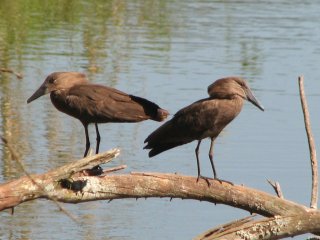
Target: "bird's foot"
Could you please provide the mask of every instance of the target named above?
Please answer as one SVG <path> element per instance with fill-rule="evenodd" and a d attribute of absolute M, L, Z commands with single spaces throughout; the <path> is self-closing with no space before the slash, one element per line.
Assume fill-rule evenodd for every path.
<path fill-rule="evenodd" d="M 88 176 L 97 176 L 102 174 L 103 172 L 103 170 L 99 165 L 94 167 L 93 168 L 84 170 L 82 171 L 83 175 Z"/>
<path fill-rule="evenodd" d="M 200 178 L 206 181 L 209 187 L 210 185 L 211 187 L 211 183 L 210 180 L 216 180 L 220 182 L 220 184 L 225 183 L 227 183 L 233 186 L 234 186 L 234 183 L 233 183 L 229 181 L 220 179 L 216 177 L 215 178 L 211 178 L 200 175 L 197 177 L 197 182 L 198 182 Z"/>
<path fill-rule="evenodd" d="M 233 186 L 234 186 L 234 183 L 230 182 L 231 181 L 224 180 L 217 178 L 213 178 L 216 180 L 220 182 L 220 184 L 225 183 L 227 183 Z"/>
<path fill-rule="evenodd" d="M 214 180 L 211 178 L 200 175 L 198 175 L 197 180 L 198 183 L 199 179 L 201 179 L 205 180 L 209 187 L 211 186 L 211 184 L 209 180 Z"/>
<path fill-rule="evenodd" d="M 73 181 L 73 179 L 61 179 L 58 181 L 61 187 L 67 189 L 71 190 L 77 193 L 77 192 L 81 192 L 82 194 L 82 189 L 86 186 L 87 182 L 87 180 L 81 180 Z"/>

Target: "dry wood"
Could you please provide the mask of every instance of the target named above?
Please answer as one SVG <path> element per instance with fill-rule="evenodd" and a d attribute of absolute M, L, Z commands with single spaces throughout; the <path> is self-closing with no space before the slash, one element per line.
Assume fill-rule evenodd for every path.
<path fill-rule="evenodd" d="M 174 174 L 148 173 L 138 173 L 122 175 L 92 176 L 85 176 L 73 178 L 72 181 L 76 183 L 80 186 L 81 194 L 77 191 L 69 189 L 61 188 L 57 181 L 68 178 L 75 172 L 81 171 L 84 167 L 81 163 L 84 159 L 77 162 L 41 175 L 31 175 L 37 184 L 44 187 L 45 193 L 35 185 L 26 177 L 0 185 L 0 210 L 12 207 L 25 201 L 29 201 L 38 198 L 51 198 L 63 202 L 75 203 L 98 200 L 126 198 L 168 197 L 171 198 L 192 199 L 217 203 L 221 203 L 246 210 L 252 213 L 258 213 L 264 216 L 271 216 L 287 214 L 303 214 L 309 210 L 305 207 L 260 191 L 246 187 L 234 185 L 216 180 L 210 180 L 211 185 L 209 188 L 206 181 L 197 181 L 196 177 L 185 176 Z M 117 155 L 115 153 L 109 154 L 109 157 Z"/>
<path fill-rule="evenodd" d="M 39 198 L 55 199 L 52 193 L 57 189 L 61 189 L 59 181 L 70 178 L 74 174 L 81 171 L 92 168 L 100 164 L 109 162 L 119 154 L 119 149 L 114 149 L 107 152 L 88 157 L 66 165 L 51 171 L 44 174 L 37 174 L 30 175 L 14 180 L 8 182 L 0 185 L 0 210 L 15 207 L 21 203 Z"/>
<path fill-rule="evenodd" d="M 135 174 L 116 175 L 112 175 L 100 177 L 85 177 L 73 179 L 75 181 L 82 181 L 86 185 L 81 189 L 82 194 L 64 189 L 57 191 L 53 191 L 51 196 L 60 201 L 74 203 L 97 200 L 128 198 L 166 197 L 171 198 L 192 199 L 216 203 L 220 203 L 244 209 L 250 212 L 255 212 L 265 216 L 270 216 L 279 215 L 287 213 L 297 214 L 306 212 L 307 208 L 289 201 L 285 200 L 263 192 L 242 186 L 233 185 L 215 180 L 210 180 L 211 185 L 210 188 L 205 180 L 197 182 L 197 177 L 185 176 L 174 174 L 150 173 L 133 173 Z"/>
<path fill-rule="evenodd" d="M 268 218 L 264 218 L 256 220 L 250 219 L 244 219 L 238 222 L 234 222 L 220 226 L 207 231 L 204 233 L 193 239 L 195 240 L 242 240 L 246 239 L 251 240 L 256 239 L 267 240 L 280 239 L 288 237 L 291 237 L 307 233 L 319 231 L 320 227 L 320 211 L 315 211 L 312 213 L 293 215 L 279 216 Z"/>
<path fill-rule="evenodd" d="M 268 179 L 267 178 L 268 183 L 272 186 L 276 193 L 279 198 L 284 198 L 279 182 L 275 182 Z"/>
<path fill-rule="evenodd" d="M 125 169 L 127 166 L 128 165 L 121 165 L 116 167 L 110 168 L 103 170 L 103 174 L 105 174 L 121 170 Z"/>
<path fill-rule="evenodd" d="M 317 207 L 318 197 L 318 169 L 317 162 L 315 145 L 313 136 L 311 131 L 310 116 L 308 108 L 307 101 L 305 96 L 304 85 L 304 80 L 303 76 L 299 76 L 299 84 L 301 103 L 304 116 L 305 128 L 306 130 L 309 147 L 312 173 L 312 190 L 310 207 L 314 209 L 318 208 Z"/>

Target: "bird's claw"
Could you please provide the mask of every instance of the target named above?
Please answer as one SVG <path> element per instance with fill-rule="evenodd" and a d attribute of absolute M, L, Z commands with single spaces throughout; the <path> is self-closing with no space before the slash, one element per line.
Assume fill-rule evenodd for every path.
<path fill-rule="evenodd" d="M 213 178 L 221 183 L 220 184 L 224 183 L 222 182 L 227 183 L 231 185 L 234 186 L 234 183 L 230 182 L 231 181 L 224 180 L 217 178 Z"/>
<path fill-rule="evenodd" d="M 200 178 L 204 180 L 205 180 L 208 185 L 209 188 L 211 185 L 211 184 L 209 180 L 214 180 L 211 178 L 200 175 L 198 175 L 197 179 L 197 183 L 198 182 Z"/>
<path fill-rule="evenodd" d="M 98 165 L 99 166 L 96 166 L 90 169 L 86 169 L 82 171 L 83 175 L 86 176 L 98 176 L 102 174 L 103 173 L 103 169 Z"/>
<path fill-rule="evenodd" d="M 197 182 L 198 182 L 200 178 L 204 180 L 205 180 L 209 187 L 211 186 L 211 184 L 210 180 L 215 180 L 219 181 L 220 184 L 225 183 L 227 183 L 233 186 L 234 186 L 234 183 L 233 183 L 229 181 L 220 179 L 216 177 L 215 178 L 211 178 L 200 175 L 197 177 Z"/>
<path fill-rule="evenodd" d="M 223 182 L 230 184 L 230 185 L 235 186 L 233 185 L 235 184 L 230 181 L 224 180 L 220 180 L 220 179 L 218 180 L 222 183 Z"/>

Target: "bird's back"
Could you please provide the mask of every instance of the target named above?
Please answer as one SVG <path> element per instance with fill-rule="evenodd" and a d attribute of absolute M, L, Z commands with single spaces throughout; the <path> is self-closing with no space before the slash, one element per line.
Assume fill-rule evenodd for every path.
<path fill-rule="evenodd" d="M 113 122 L 138 122 L 144 120 L 151 119 L 157 121 L 161 121 L 169 114 L 157 105 L 145 99 L 127 94 L 116 89 L 100 85 L 92 84 L 82 84 L 80 85 L 76 85 L 67 90 L 52 92 L 50 96 L 53 103 L 57 109 L 78 119 L 83 122 L 87 123 L 98 122 L 96 123 Z"/>
<path fill-rule="evenodd" d="M 216 138 L 225 126 L 237 116 L 241 109 L 243 102 L 243 100 L 239 98 L 231 99 L 219 99 L 207 98 L 198 101 L 178 111 L 172 119 L 164 124 L 148 136 L 145 142 L 148 144 L 144 147 L 151 150 L 148 155 L 151 157 L 171 148 L 188 143 L 195 140 L 200 140 L 207 137 Z"/>

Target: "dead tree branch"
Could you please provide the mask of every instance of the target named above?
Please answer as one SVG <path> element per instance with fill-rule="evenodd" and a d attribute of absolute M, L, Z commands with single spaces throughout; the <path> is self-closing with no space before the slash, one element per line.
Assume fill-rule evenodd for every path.
<path fill-rule="evenodd" d="M 125 165 L 121 165 L 116 167 L 105 169 L 103 172 L 103 174 L 107 174 L 113 172 L 125 169 L 127 166 Z"/>
<path fill-rule="evenodd" d="M 87 176 L 74 179 L 72 181 L 82 182 L 83 187 L 80 194 L 74 191 L 62 189 L 51 192 L 53 198 L 63 202 L 75 203 L 88 201 L 127 198 L 169 197 L 170 198 L 193 199 L 202 201 L 206 201 L 214 203 L 221 203 L 240 208 L 251 212 L 255 212 L 265 216 L 272 216 L 287 213 L 297 214 L 306 212 L 307 208 L 289 201 L 281 199 L 272 195 L 246 187 L 233 185 L 226 183 L 222 183 L 217 180 L 210 180 L 211 186 L 210 188 L 205 180 L 197 182 L 195 177 L 173 174 L 151 173 L 132 173 L 134 174 L 101 176 L 97 177 Z"/>
<path fill-rule="evenodd" d="M 40 189 L 31 182 L 29 178 L 25 177 L 0 185 L 0 210 L 13 207 L 23 202 L 41 198 L 54 199 L 61 202 L 76 203 L 99 200 L 130 198 L 167 197 L 171 198 L 192 199 L 217 203 L 221 203 L 246 210 L 252 213 L 258 213 L 264 216 L 273 216 L 287 214 L 303 214 L 309 211 L 307 208 L 293 202 L 279 198 L 270 194 L 250 188 L 242 186 L 234 185 L 216 180 L 210 180 L 211 185 L 209 188 L 206 181 L 201 181 L 197 182 L 195 177 L 172 174 L 150 173 L 136 173 L 121 175 L 91 176 L 79 176 L 70 178 L 74 173 L 108 161 L 119 154 L 117 149 L 116 149 L 103 154 L 83 159 L 51 171 L 47 173 L 38 175 L 32 175 L 32 179 L 39 185 L 44 187 L 45 192 Z M 64 180 L 69 181 L 69 187 L 64 188 L 58 183 Z"/>
<path fill-rule="evenodd" d="M 233 240 L 256 239 L 263 239 L 267 240 L 280 239 L 287 237 L 291 237 L 307 233 L 314 232 L 318 231 L 320 227 L 320 211 L 314 211 L 314 213 L 303 214 L 296 215 L 278 216 L 270 218 L 264 218 L 256 220 L 252 218 L 247 218 L 217 227 L 209 230 L 193 239 L 195 240 Z"/>
<path fill-rule="evenodd" d="M 267 178 L 268 183 L 272 186 L 276 193 L 279 198 L 284 198 L 279 182 L 275 182 L 268 179 Z"/>
<path fill-rule="evenodd" d="M 312 190 L 310 207 L 314 209 L 317 209 L 318 196 L 318 169 L 317 162 L 315 145 L 314 140 L 311 129 L 310 118 L 307 102 L 305 95 L 304 86 L 304 80 L 303 76 L 300 76 L 298 80 L 299 82 L 300 95 L 302 108 L 304 116 L 304 119 L 307 136 L 308 140 L 310 155 L 312 174 Z"/>
<path fill-rule="evenodd" d="M 32 200 L 39 198 L 55 199 L 53 192 L 57 189 L 62 190 L 60 182 L 63 180 L 68 179 L 74 174 L 80 172 L 84 170 L 90 169 L 101 164 L 106 163 L 110 161 L 114 158 L 119 155 L 119 149 L 114 149 L 107 152 L 85 158 L 48 172 L 44 174 L 35 174 L 26 176 L 19 179 L 8 182 L 0 185 L 0 211 L 5 209 L 14 207 L 24 202 Z M 69 196 L 64 196 L 67 198 Z"/>

